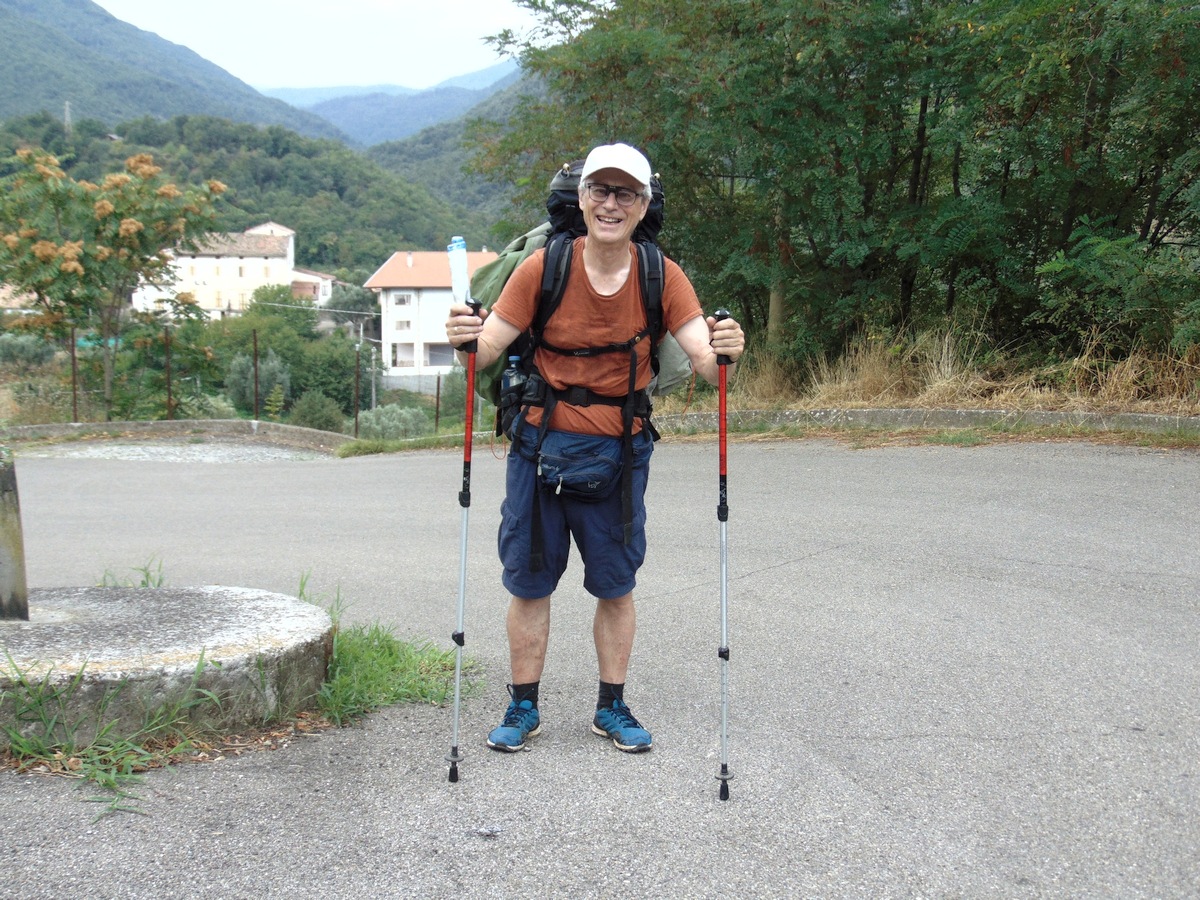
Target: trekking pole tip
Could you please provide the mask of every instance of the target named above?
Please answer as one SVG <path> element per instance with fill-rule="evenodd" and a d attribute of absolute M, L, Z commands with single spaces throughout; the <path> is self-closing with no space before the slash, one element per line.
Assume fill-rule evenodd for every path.
<path fill-rule="evenodd" d="M 729 788 L 729 783 L 734 777 L 733 773 L 731 772 L 727 763 L 722 763 L 719 774 L 715 776 L 720 782 L 719 797 L 720 801 L 727 801 L 730 795 Z"/>
<path fill-rule="evenodd" d="M 449 769 L 448 780 L 451 783 L 458 783 L 459 777 L 457 762 L 452 762 Z"/>

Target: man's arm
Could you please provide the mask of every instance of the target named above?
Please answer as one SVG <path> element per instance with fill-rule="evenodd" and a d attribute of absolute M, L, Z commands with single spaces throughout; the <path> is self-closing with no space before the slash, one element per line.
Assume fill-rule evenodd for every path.
<path fill-rule="evenodd" d="M 737 361 L 744 351 L 744 333 L 736 320 L 730 318 L 717 322 L 714 317 L 695 316 L 673 333 L 678 343 L 691 360 L 694 371 L 711 384 L 717 384 L 719 380 L 718 354 L 727 356 L 734 362 L 728 368 L 728 374 L 732 375 Z"/>

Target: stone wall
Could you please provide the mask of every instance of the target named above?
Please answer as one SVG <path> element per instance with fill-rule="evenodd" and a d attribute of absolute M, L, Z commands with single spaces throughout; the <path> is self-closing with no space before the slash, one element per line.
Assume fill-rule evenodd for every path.
<path fill-rule="evenodd" d="M 235 438 L 326 452 L 331 452 L 352 439 L 346 435 L 264 421 L 234 419 L 222 420 L 126 421 L 100 423 L 66 423 L 0 428 L 0 441 L 13 442 L 36 440 L 92 437 L 127 438 L 189 438 L 199 436 Z"/>

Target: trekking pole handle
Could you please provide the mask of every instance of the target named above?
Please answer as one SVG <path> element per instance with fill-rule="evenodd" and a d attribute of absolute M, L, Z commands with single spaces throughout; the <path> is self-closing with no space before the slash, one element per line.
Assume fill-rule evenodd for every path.
<path fill-rule="evenodd" d="M 473 340 L 460 345 L 459 349 L 464 352 L 470 354 L 476 353 L 478 349 L 478 340 Z M 468 298 L 466 302 L 471 309 L 473 314 L 478 316 L 482 307 L 482 302 L 476 299 Z"/>
<path fill-rule="evenodd" d="M 719 322 L 732 317 L 731 313 L 726 309 L 722 307 L 717 309 L 714 313 L 715 320 Z M 728 355 L 717 354 L 717 364 L 720 366 L 728 366 L 732 364 L 732 360 Z"/>

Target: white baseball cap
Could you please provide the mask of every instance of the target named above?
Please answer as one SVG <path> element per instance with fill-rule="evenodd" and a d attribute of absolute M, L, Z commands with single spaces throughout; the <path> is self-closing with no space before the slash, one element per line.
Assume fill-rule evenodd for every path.
<path fill-rule="evenodd" d="M 587 156 L 581 174 L 581 181 L 585 181 L 595 172 L 606 169 L 617 169 L 627 174 L 644 186 L 649 185 L 652 175 L 650 163 L 640 151 L 624 143 L 597 146 Z"/>

